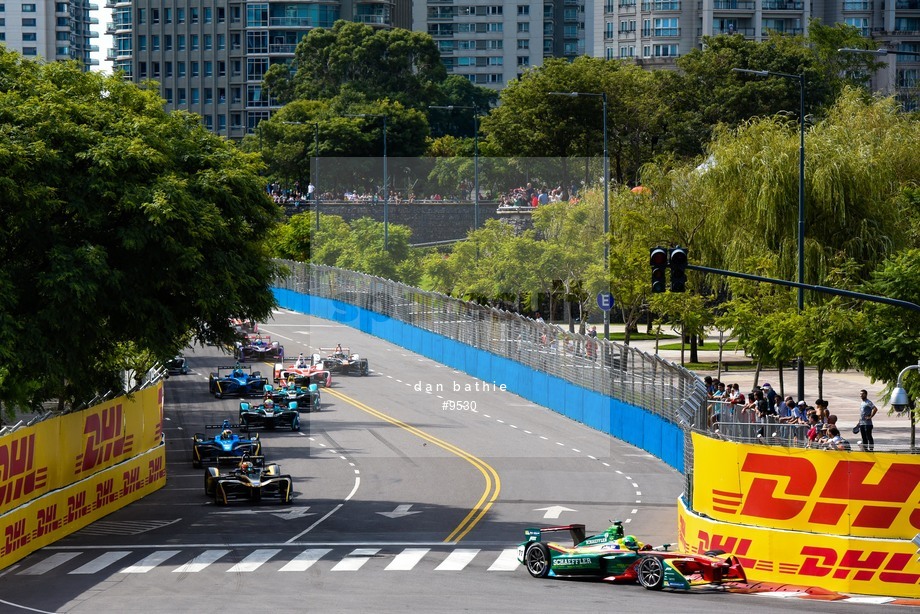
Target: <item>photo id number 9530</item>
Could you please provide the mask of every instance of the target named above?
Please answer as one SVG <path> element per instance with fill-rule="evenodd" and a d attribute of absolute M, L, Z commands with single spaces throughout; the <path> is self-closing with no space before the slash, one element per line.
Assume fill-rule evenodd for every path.
<path fill-rule="evenodd" d="M 477 409 L 477 405 L 476 401 L 462 400 L 444 400 L 442 404 L 442 410 L 449 411 L 474 411 Z"/>

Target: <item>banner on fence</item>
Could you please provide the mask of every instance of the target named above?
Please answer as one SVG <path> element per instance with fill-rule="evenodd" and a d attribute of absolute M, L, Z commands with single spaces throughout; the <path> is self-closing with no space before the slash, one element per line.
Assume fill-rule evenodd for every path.
<path fill-rule="evenodd" d="M 889 453 L 861 454 L 857 457 L 849 452 L 779 447 L 721 441 L 694 432 L 693 510 L 720 521 L 764 527 L 860 537 L 912 539 L 920 530 L 920 457 Z"/>

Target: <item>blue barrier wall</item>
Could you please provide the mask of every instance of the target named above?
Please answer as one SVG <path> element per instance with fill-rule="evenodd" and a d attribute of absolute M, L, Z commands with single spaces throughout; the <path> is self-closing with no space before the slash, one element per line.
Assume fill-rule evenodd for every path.
<path fill-rule="evenodd" d="M 284 289 L 274 288 L 274 294 L 281 307 L 341 323 L 375 336 L 468 374 L 487 383 L 505 384 L 507 390 L 539 405 L 547 407 L 572 419 L 638 447 L 657 457 L 678 471 L 684 472 L 684 435 L 678 426 L 640 408 L 605 396 L 513 361 L 399 321 L 384 315 L 335 300 L 307 295 Z"/>

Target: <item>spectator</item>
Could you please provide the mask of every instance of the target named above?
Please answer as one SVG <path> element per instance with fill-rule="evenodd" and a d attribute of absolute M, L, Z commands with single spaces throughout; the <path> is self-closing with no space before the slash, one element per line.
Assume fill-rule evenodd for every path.
<path fill-rule="evenodd" d="M 806 447 L 812 448 L 816 446 L 821 432 L 821 424 L 819 421 L 817 413 L 808 413 L 808 426 Z"/>
<path fill-rule="evenodd" d="M 827 428 L 828 438 L 825 445 L 827 450 L 850 450 L 851 448 L 849 442 L 841 436 L 836 426 L 832 426 Z"/>
<path fill-rule="evenodd" d="M 864 451 L 874 451 L 874 440 L 872 435 L 873 425 L 872 419 L 879 409 L 868 398 L 866 390 L 860 390 L 860 396 L 861 400 L 858 430 L 862 440 L 860 444 Z"/>
<path fill-rule="evenodd" d="M 765 383 L 761 386 L 765 394 L 765 398 L 771 408 L 776 408 L 777 404 L 777 400 L 778 396 L 769 383 Z"/>

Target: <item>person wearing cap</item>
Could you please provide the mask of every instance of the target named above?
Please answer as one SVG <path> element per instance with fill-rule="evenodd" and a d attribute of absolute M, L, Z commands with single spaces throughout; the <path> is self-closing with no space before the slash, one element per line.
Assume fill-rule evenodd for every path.
<path fill-rule="evenodd" d="M 793 424 L 807 424 L 807 405 L 804 400 L 799 402 L 790 408 L 791 412 L 789 416 L 780 419 L 781 422 Z"/>
<path fill-rule="evenodd" d="M 777 406 L 778 395 L 772 388 L 770 384 L 765 382 L 762 386 L 764 392 L 765 398 L 771 408 L 775 408 L 779 410 Z"/>

